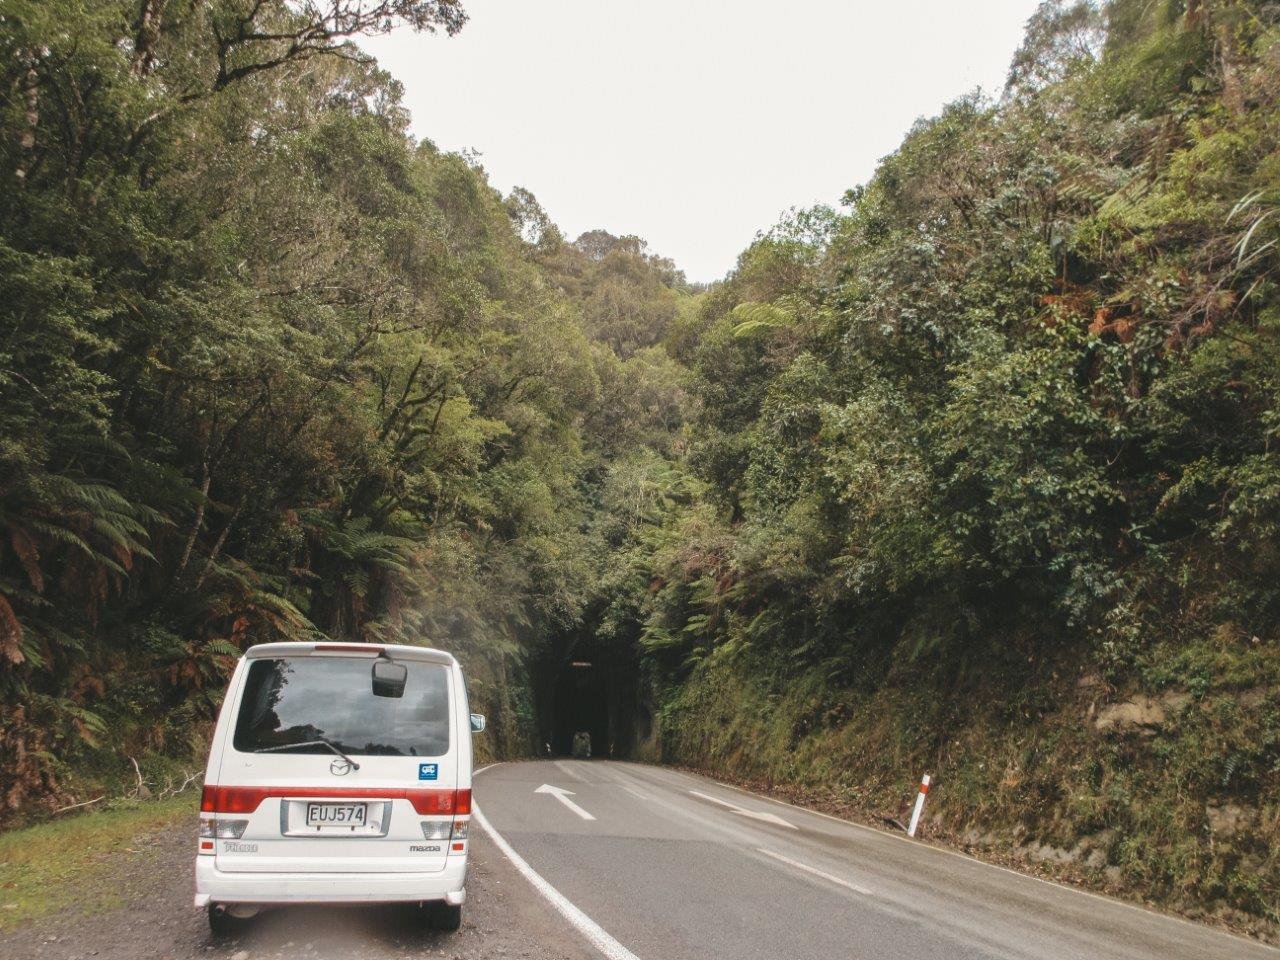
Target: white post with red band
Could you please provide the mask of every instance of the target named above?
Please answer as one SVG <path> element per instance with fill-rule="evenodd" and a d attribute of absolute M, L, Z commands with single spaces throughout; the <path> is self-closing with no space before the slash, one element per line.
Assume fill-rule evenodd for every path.
<path fill-rule="evenodd" d="M 914 837 L 917 829 L 918 823 L 922 813 L 926 796 L 930 787 L 931 779 L 930 774 L 925 774 L 922 779 L 919 791 L 907 831 L 909 836 Z"/>

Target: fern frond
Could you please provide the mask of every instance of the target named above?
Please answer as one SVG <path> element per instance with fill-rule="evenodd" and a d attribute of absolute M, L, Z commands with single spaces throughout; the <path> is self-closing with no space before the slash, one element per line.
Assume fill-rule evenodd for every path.
<path fill-rule="evenodd" d="M 20 646 L 23 635 L 22 626 L 15 612 L 5 596 L 0 595 L 0 653 L 11 663 L 16 665 L 23 662 L 25 658 Z"/>
<path fill-rule="evenodd" d="M 731 331 L 735 338 L 742 338 L 764 331 L 789 326 L 795 322 L 795 316 L 790 311 L 776 304 L 770 303 L 749 302 L 740 304 L 733 309 L 730 316 L 736 322 Z"/>
<path fill-rule="evenodd" d="M 15 554 L 37 593 L 43 592 L 44 580 L 40 565 L 40 555 L 34 539 L 21 527 L 15 526 L 10 529 L 10 542 Z"/>

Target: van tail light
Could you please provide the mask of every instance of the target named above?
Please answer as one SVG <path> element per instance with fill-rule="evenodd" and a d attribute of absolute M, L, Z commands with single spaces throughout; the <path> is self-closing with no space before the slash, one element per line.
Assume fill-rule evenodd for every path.
<path fill-rule="evenodd" d="M 217 818 L 209 816 L 200 816 L 199 837 L 203 839 L 241 839 L 249 823 L 248 819 L 239 819 Z"/>
<path fill-rule="evenodd" d="M 471 811 L 471 790 L 407 790 L 408 798 L 419 815 L 469 815 Z"/>
<path fill-rule="evenodd" d="M 447 820 L 425 820 L 421 822 L 424 839 L 429 840 L 444 840 L 449 839 L 451 830 L 451 823 Z"/>
<path fill-rule="evenodd" d="M 232 787 L 212 785 L 205 785 L 202 791 L 201 811 L 208 813 L 246 814 L 255 812 L 263 801 L 273 795 L 272 788 L 254 787 Z"/>
<path fill-rule="evenodd" d="M 452 820 L 425 820 L 421 822 L 424 838 L 428 840 L 467 840 L 469 825 L 469 819 L 460 817 Z"/>
<path fill-rule="evenodd" d="M 419 816 L 468 816 L 471 812 L 471 790 L 358 787 L 323 787 L 229 786 L 205 785 L 202 792 L 201 811 L 205 813 L 232 814 L 249 814 L 255 812 L 263 801 L 272 798 L 289 798 L 358 799 L 383 800 L 408 799 Z"/>

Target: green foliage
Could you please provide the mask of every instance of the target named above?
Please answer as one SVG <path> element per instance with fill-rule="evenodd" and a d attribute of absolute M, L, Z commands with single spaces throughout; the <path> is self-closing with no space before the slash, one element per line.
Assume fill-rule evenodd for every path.
<path fill-rule="evenodd" d="M 691 495 L 633 515 L 617 546 L 596 631 L 642 651 L 663 716 L 666 756 L 770 780 L 835 789 L 879 803 L 923 769 L 945 770 L 971 823 L 1003 823 L 1033 795 L 1039 813 L 1026 825 L 1051 841 L 1112 825 L 1143 838 L 1108 854 L 1129 881 L 1165 896 L 1222 897 L 1252 917 L 1275 919 L 1248 871 L 1274 880 L 1274 848 L 1219 854 L 1202 826 L 1206 804 L 1259 804 L 1279 786 L 1273 715 L 1257 706 L 1274 692 L 1275 639 L 1280 635 L 1280 497 L 1276 187 L 1280 177 L 1280 20 L 1274 5 L 1254 2 L 1050 2 L 1034 16 L 999 103 L 969 95 L 916 126 L 870 181 L 846 194 L 845 211 L 794 212 L 756 241 L 680 322 L 673 354 L 689 367 L 690 423 L 683 469 L 698 479 Z M 1060 677 L 1096 677 L 1114 699 L 1144 689 L 1205 697 L 1204 707 L 1156 738 L 1113 749 L 1084 718 L 1093 705 Z M 1247 655 L 1205 657 L 1206 643 L 1228 625 L 1253 645 Z M 1163 815 L 1183 832 L 1172 842 Z M 1245 688 L 1244 710 L 1229 704 Z"/>
<path fill-rule="evenodd" d="M 92 769 L 117 770 L 125 755 L 183 757 L 200 748 L 236 654 L 251 642 L 317 636 L 444 645 L 467 659 L 477 707 L 494 715 L 498 749 L 524 750 L 532 731 L 519 717 L 521 659 L 582 615 L 595 560 L 589 541 L 598 487 L 615 452 L 653 446 L 671 454 L 685 414 L 681 372 L 660 344 L 690 294 L 677 270 L 635 238 L 596 233 L 568 245 L 527 190 L 502 199 L 472 162 L 410 139 L 398 85 L 348 39 L 398 26 L 454 33 L 466 19 L 455 0 L 371 0 L 331 6 L 223 0 L 207 5 L 12 1 L 0 13 L 0 402 L 0 763 L 5 772 L 0 819 L 84 790 Z"/>
<path fill-rule="evenodd" d="M 731 538 L 727 575 L 749 619 L 764 605 L 794 609 L 783 635 L 827 634 L 822 651 L 857 662 L 884 643 L 883 616 L 950 604 L 959 635 L 996 627 L 1009 609 L 1021 610 L 1048 637 L 1094 633 L 1112 651 L 1110 611 L 1130 603 L 1183 556 L 1197 569 L 1194 590 L 1215 591 L 1210 555 L 1230 564 L 1261 631 L 1275 624 L 1273 514 L 1275 495 L 1275 155 L 1280 146 L 1272 49 L 1280 37 L 1273 13 L 1226 2 L 1187 8 L 1049 3 L 1035 16 L 1000 105 L 966 97 L 917 127 L 864 188 L 849 192 L 847 213 L 794 214 L 742 254 L 738 270 L 701 303 L 699 343 L 688 353 L 697 410 L 689 464 L 706 480 Z M 665 626 L 652 634 L 668 650 L 682 631 Z"/>

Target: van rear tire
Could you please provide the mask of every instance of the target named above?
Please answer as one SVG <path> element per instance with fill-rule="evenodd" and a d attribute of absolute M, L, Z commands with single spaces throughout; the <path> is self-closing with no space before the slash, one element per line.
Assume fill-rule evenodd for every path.
<path fill-rule="evenodd" d="M 223 904 L 210 904 L 207 911 L 210 932 L 215 939 L 228 939 L 242 934 L 247 930 L 252 918 L 242 918 L 233 916 Z"/>
<path fill-rule="evenodd" d="M 462 916 L 462 904 L 451 905 L 443 901 L 435 901 L 427 905 L 427 918 L 430 928 L 437 931 L 450 933 L 455 932 L 460 928 Z"/>

